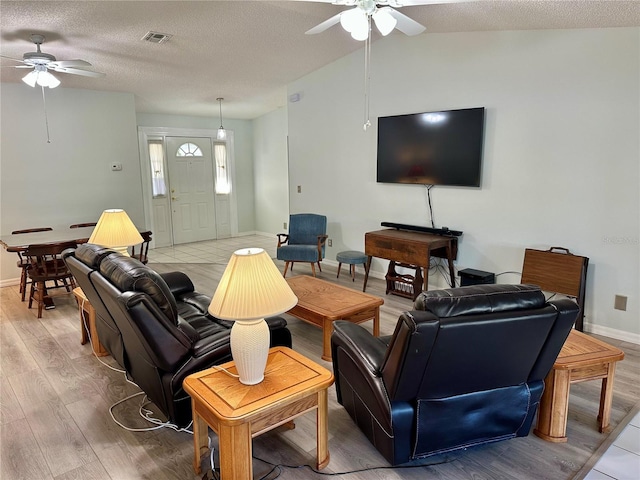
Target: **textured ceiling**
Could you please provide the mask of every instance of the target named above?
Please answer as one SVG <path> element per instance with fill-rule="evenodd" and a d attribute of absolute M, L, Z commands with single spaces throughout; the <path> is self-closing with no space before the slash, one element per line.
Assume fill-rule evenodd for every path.
<path fill-rule="evenodd" d="M 42 51 L 55 55 L 60 60 L 83 59 L 92 63 L 95 70 L 106 73 L 105 77 L 93 78 L 64 74 L 56 74 L 66 87 L 134 93 L 137 112 L 205 116 L 218 115 L 217 97 L 224 97 L 223 114 L 226 118 L 254 118 L 286 104 L 286 84 L 362 47 L 337 25 L 320 34 L 308 36 L 304 32 L 346 8 L 334 5 L 301 0 L 293 1 L 17 1 L 1 0 L 0 5 L 0 54 L 18 59 L 36 48 L 29 40 L 30 33 L 42 33 L 46 38 Z M 425 33 L 504 30 L 640 26 L 640 1 L 500 1 L 476 1 L 402 7 L 401 12 L 428 27 Z M 0 63 L 0 81 L 18 83 L 27 70 L 11 68 L 16 62 L 3 58 Z M 173 35 L 167 43 L 157 44 L 141 41 L 149 30 Z M 391 35 L 403 35 L 395 30 Z M 385 41 L 375 36 L 374 41 Z"/>

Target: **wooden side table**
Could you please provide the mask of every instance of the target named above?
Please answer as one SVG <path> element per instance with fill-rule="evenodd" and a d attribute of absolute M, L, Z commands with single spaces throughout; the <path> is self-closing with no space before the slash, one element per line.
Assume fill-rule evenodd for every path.
<path fill-rule="evenodd" d="M 99 339 L 96 327 L 96 315 L 95 310 L 80 287 L 76 287 L 73 291 L 79 307 L 81 334 L 81 344 L 83 345 L 87 343 L 90 334 L 93 351 L 95 355 L 100 357 L 109 355 L 109 353 L 100 342 Z M 89 336 L 87 333 L 87 327 L 89 330 Z"/>
<path fill-rule="evenodd" d="M 263 382 L 251 386 L 240 383 L 238 379 L 215 367 L 188 376 L 183 383 L 184 389 L 192 397 L 194 444 L 194 472 L 201 474 L 201 457 L 208 449 L 208 425 L 219 436 L 221 478 L 225 480 L 244 480 L 252 478 L 252 438 L 284 424 L 309 411 L 316 410 L 317 428 L 317 468 L 322 470 L 329 462 L 328 439 L 328 406 L 327 389 L 335 381 L 331 372 L 296 352 L 283 346 L 270 349 Z M 237 373 L 234 362 L 229 362 L 220 366 L 233 373 Z"/>
<path fill-rule="evenodd" d="M 613 393 L 613 386 L 615 371 L 615 364 L 624 358 L 624 352 L 619 349 L 576 330 L 572 330 L 545 381 L 545 389 L 539 407 L 537 425 L 533 432 L 545 440 L 558 443 L 567 441 L 566 430 L 570 384 L 584 381 L 601 379 L 602 383 L 598 416 L 600 433 L 608 430 Z"/>

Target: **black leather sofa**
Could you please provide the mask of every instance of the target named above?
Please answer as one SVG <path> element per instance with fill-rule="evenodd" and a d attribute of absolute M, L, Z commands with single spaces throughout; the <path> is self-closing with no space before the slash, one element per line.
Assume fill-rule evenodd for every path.
<path fill-rule="evenodd" d="M 392 337 L 376 338 L 359 325 L 343 321 L 334 322 L 332 352 L 337 398 L 370 441 L 393 466 L 420 458 L 495 441 L 528 435 L 544 386 L 543 380 L 551 368 L 579 313 L 578 305 L 570 300 L 546 301 L 539 288 L 531 285 L 481 285 L 420 293 L 413 305 L 415 310 L 401 314 Z"/>
<path fill-rule="evenodd" d="M 217 319 L 206 312 L 212 298 L 196 291 L 188 276 L 180 272 L 159 274 L 135 259 L 93 244 L 85 244 L 63 252 L 63 258 L 90 302 L 96 311 L 96 329 L 101 343 L 126 372 L 130 379 L 138 385 L 171 422 L 183 428 L 192 420 L 190 398 L 182 389 L 182 382 L 187 375 L 230 360 L 230 330 L 233 322 Z M 291 346 L 291 335 L 282 317 L 266 318 L 270 330 L 272 346 Z"/>

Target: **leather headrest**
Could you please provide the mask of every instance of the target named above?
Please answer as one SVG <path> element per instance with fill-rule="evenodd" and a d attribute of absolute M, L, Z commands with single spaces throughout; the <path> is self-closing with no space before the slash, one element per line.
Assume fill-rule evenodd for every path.
<path fill-rule="evenodd" d="M 132 291 L 146 293 L 171 321 L 177 324 L 178 316 L 178 312 L 176 302 L 167 284 L 158 273 L 143 264 L 134 258 L 129 257 L 115 251 L 114 254 L 104 258 L 100 265 L 100 273 L 116 287 L 122 291 Z"/>
<path fill-rule="evenodd" d="M 441 318 L 470 315 L 540 308 L 544 306 L 546 302 L 544 295 L 538 286 L 532 285 L 516 285 L 490 284 L 421 292 L 414 303 L 415 310 L 426 310 Z"/>
<path fill-rule="evenodd" d="M 114 250 L 98 245 L 86 243 L 78 246 L 75 250 L 75 257 L 89 267 L 96 269 L 98 268 L 103 258 L 113 253 L 117 253 Z"/>

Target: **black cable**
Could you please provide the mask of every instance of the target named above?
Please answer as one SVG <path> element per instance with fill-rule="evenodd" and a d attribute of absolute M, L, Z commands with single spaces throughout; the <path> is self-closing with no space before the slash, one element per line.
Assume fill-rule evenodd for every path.
<path fill-rule="evenodd" d="M 433 213 L 431 197 L 430 191 L 433 187 L 435 185 L 425 185 L 427 193 L 428 204 L 429 210 L 429 214 L 432 228 L 435 228 L 435 225 L 433 217 Z"/>
<path fill-rule="evenodd" d="M 382 466 L 370 467 L 348 471 L 342 472 L 323 472 L 318 470 L 307 464 L 299 465 L 276 464 L 253 455 L 253 458 L 273 467 L 271 471 L 260 479 L 263 480 L 277 467 L 278 468 L 299 469 L 306 468 L 319 475 L 328 476 L 346 475 L 377 470 L 413 469 L 416 468 L 420 468 L 446 464 L 458 459 L 455 457 L 437 462 L 416 465 Z M 282 472 L 280 471 L 277 477 L 273 478 L 278 478 Z"/>

